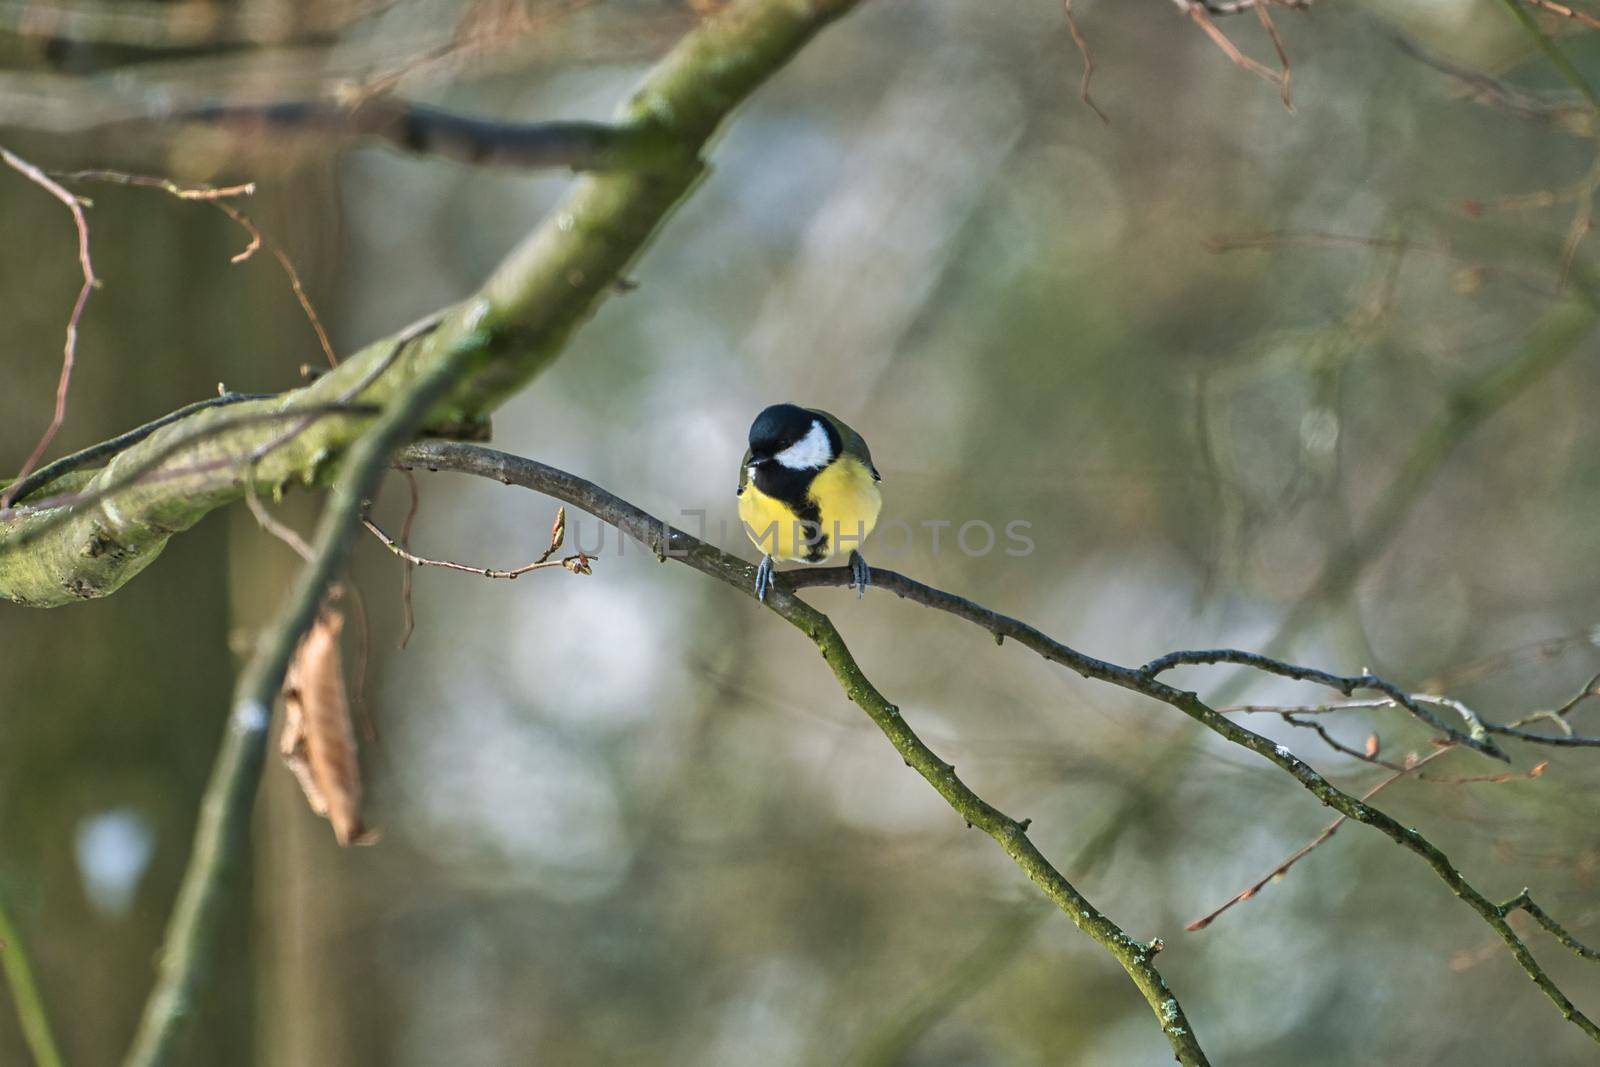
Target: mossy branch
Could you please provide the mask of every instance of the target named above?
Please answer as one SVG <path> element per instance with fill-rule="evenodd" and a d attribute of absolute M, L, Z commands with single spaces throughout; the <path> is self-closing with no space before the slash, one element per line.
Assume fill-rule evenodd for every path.
<path fill-rule="evenodd" d="M 469 337 L 398 397 L 351 450 L 343 475 L 320 519 L 311 559 L 301 572 L 277 621 L 262 633 L 256 649 L 238 681 L 223 744 L 204 797 L 191 856 L 162 947 L 157 980 L 148 1000 L 125 1067 L 158 1067 L 169 1062 L 210 967 L 234 877 L 246 856 L 250 816 L 266 750 L 271 711 L 292 657 L 349 554 L 353 533 L 393 451 L 407 440 L 468 369 L 479 344 Z"/>
<path fill-rule="evenodd" d="M 638 153 L 634 168 L 591 174 L 579 180 L 554 213 L 514 250 L 474 296 L 439 313 L 436 328 L 419 337 L 403 332 L 374 342 L 310 385 L 273 398 L 202 411 L 164 427 L 117 456 L 81 489 L 91 493 L 187 433 L 194 443 L 161 460 L 151 477 L 73 511 L 65 522 L 38 508 L 17 507 L 0 513 L 0 597 L 31 606 L 57 606 L 111 594 L 153 561 L 173 535 L 244 494 L 247 471 L 254 469 L 257 490 L 324 484 L 344 451 L 365 431 L 370 419 L 318 419 L 252 463 L 245 460 L 281 434 L 281 427 L 260 424 L 222 429 L 224 418 L 289 413 L 339 402 L 385 406 L 466 341 L 472 342 L 471 369 L 429 419 L 429 426 L 453 426 L 481 419 L 553 360 L 573 330 L 592 314 L 704 169 L 700 154 L 722 120 L 822 28 L 854 7 L 858 0 L 740 0 L 698 26 L 652 72 L 615 121 L 633 143 L 649 143 L 653 151 Z M 41 536 L 35 527 L 54 524 Z"/>

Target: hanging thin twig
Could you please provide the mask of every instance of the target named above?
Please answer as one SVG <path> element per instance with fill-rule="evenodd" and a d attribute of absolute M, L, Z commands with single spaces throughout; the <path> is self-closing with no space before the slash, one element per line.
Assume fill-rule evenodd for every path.
<path fill-rule="evenodd" d="M 1103 124 L 1110 125 L 1109 116 L 1095 103 L 1090 93 L 1091 80 L 1096 67 L 1086 40 L 1082 33 L 1074 13 L 1073 0 L 1062 0 L 1064 14 L 1070 35 L 1082 58 L 1084 66 L 1080 84 L 1080 100 L 1099 117 Z"/>
<path fill-rule="evenodd" d="M 99 284 L 91 261 L 89 226 L 83 209 L 85 202 L 68 191 L 39 168 L 0 146 L 0 161 L 41 187 L 66 206 L 70 212 L 77 232 L 77 254 L 83 279 L 66 325 L 62 364 L 58 379 L 52 416 L 46 429 L 19 471 L 13 487 L 25 479 L 43 456 L 64 422 L 71 383 L 75 366 L 79 326 L 90 294 Z M 0 493 L 0 509 L 8 507 L 14 495 L 14 487 Z"/>

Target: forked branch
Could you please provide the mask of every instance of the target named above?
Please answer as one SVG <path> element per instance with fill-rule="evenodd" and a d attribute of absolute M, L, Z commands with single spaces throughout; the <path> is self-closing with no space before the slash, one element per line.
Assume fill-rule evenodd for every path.
<path fill-rule="evenodd" d="M 1155 675 L 1179 662 L 1236 662 L 1216 652 L 1176 653 L 1138 670 L 1086 655 L 1053 639 L 1028 624 L 892 571 L 872 568 L 873 585 L 920 604 L 964 618 L 1001 640 L 1009 637 L 1045 658 L 1087 677 L 1148 696 L 1178 710 L 1234 744 L 1256 753 L 1290 774 L 1305 789 L 1346 818 L 1369 825 L 1421 859 L 1502 938 L 1526 974 L 1567 1018 L 1600 1044 L 1600 1029 L 1556 985 L 1506 920 L 1506 912 L 1468 882 L 1444 852 L 1416 830 L 1338 788 L 1287 749 L 1229 720 L 1190 692 L 1165 684 Z M 985 804 L 956 777 L 954 770 L 926 748 L 900 715 L 866 679 L 829 619 L 793 595 L 806 586 L 847 586 L 852 578 L 846 566 L 780 574 L 765 604 L 814 640 L 850 699 L 862 707 L 908 761 L 969 823 L 984 828 L 1075 922 L 1116 956 L 1155 1009 L 1176 1051 L 1189 1028 L 1179 1035 L 1164 1014 L 1164 986 L 1155 986 L 1144 970 L 1150 962 L 1133 951 L 1139 945 L 1082 900 L 1026 839 L 1026 827 Z M 662 559 L 676 559 L 753 597 L 755 567 L 655 518 L 587 481 L 539 463 L 478 446 L 444 441 L 415 443 L 401 455 L 406 464 L 430 469 L 460 471 L 536 490 L 583 509 L 643 543 Z M 1305 670 L 1281 663 L 1286 670 Z"/>
<path fill-rule="evenodd" d="M 1117 960 L 1145 998 L 1180 1063 L 1191 1066 L 1208 1062 L 1180 1005 L 1154 964 L 1160 941 L 1142 942 L 1132 937 L 1082 895 L 1026 836 L 1030 820 L 1016 820 L 983 800 L 956 774 L 956 769 L 927 746 L 897 708 L 869 681 L 829 617 L 795 596 L 781 579 L 766 596 L 765 605 L 812 640 L 851 701 L 862 708 L 909 766 L 921 775 L 965 822 L 989 835 L 1062 912 Z M 755 567 L 654 517 L 589 481 L 538 462 L 479 446 L 431 441 L 414 444 L 401 453 L 402 465 L 467 473 L 539 491 L 587 512 L 643 544 L 660 559 L 677 560 L 754 598 Z"/>

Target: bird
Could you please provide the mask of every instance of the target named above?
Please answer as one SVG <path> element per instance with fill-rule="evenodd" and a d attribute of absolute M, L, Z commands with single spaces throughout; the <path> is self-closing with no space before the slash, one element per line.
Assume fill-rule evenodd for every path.
<path fill-rule="evenodd" d="M 781 402 L 763 409 L 751 425 L 737 491 L 739 516 L 748 536 L 764 554 L 756 576 L 756 596 L 762 603 L 771 584 L 775 560 L 792 560 L 815 564 L 825 561 L 849 543 L 852 585 L 862 597 L 871 580 L 870 569 L 858 549 L 875 526 L 881 507 L 880 477 L 864 438 L 831 413 Z"/>

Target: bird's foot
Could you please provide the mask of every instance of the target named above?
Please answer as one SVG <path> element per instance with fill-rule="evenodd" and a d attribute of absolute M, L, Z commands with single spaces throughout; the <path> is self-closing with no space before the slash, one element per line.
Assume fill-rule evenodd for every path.
<path fill-rule="evenodd" d="M 766 592 L 770 588 L 774 571 L 774 561 L 770 555 L 765 555 L 758 567 L 756 575 L 755 589 L 758 602 L 764 603 Z"/>
<path fill-rule="evenodd" d="M 867 587 L 871 584 L 871 577 L 870 568 L 858 550 L 852 550 L 849 559 L 849 565 L 853 576 L 849 587 L 858 589 L 858 599 L 863 598 Z"/>

